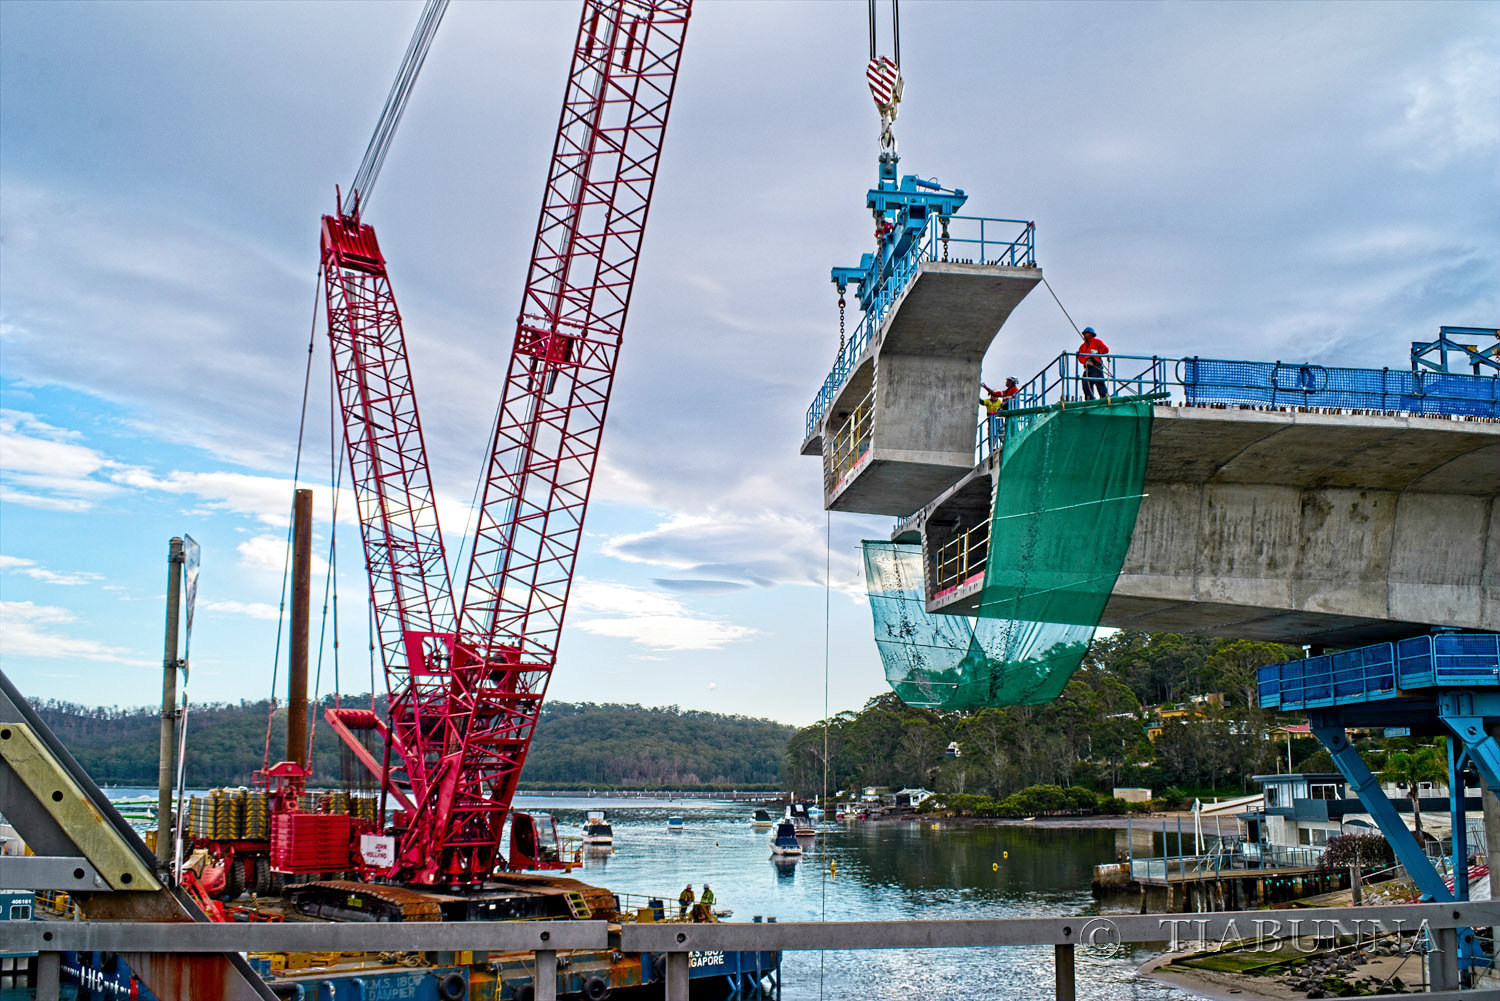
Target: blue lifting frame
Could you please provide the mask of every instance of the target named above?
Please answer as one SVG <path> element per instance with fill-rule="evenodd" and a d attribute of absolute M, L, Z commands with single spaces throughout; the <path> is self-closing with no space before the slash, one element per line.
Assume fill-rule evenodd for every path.
<path fill-rule="evenodd" d="M 1456 361 L 1460 364 L 1467 362 L 1475 375 L 1480 374 L 1481 366 L 1500 371 L 1500 329 L 1451 326 L 1441 326 L 1438 339 L 1429 342 L 1413 341 L 1410 361 L 1414 372 L 1420 369 L 1449 374 L 1448 357 L 1451 352 L 1456 355 Z M 1460 342 L 1456 338 L 1489 338 L 1495 341 L 1492 345 L 1481 349 L 1473 344 Z M 1429 356 L 1436 353 L 1440 359 L 1434 363 Z"/>
<path fill-rule="evenodd" d="M 830 278 L 842 294 L 849 285 L 857 285 L 861 310 L 869 311 L 895 264 L 909 255 L 933 217 L 937 217 L 946 232 L 946 222 L 968 199 L 962 189 L 946 190 L 939 183 L 908 174 L 897 181 L 898 154 L 883 151 L 879 158 L 879 185 L 867 192 L 867 206 L 871 211 L 877 228 L 878 240 L 876 253 L 863 253 L 859 267 L 834 267 Z"/>
<path fill-rule="evenodd" d="M 1259 685 L 1262 707 L 1307 713 L 1310 726 L 1366 811 L 1374 819 L 1425 900 L 1442 902 L 1468 899 L 1468 852 L 1463 772 L 1471 762 L 1491 789 L 1500 789 L 1500 743 L 1488 731 L 1500 718 L 1500 635 L 1438 633 L 1272 665 L 1259 670 Z M 1451 856 L 1454 884 L 1449 888 L 1345 734 L 1350 726 L 1406 726 L 1414 734 L 1436 735 L 1448 730 L 1448 788 L 1453 837 Z M 1460 971 L 1491 964 L 1470 928 L 1459 930 L 1458 955 Z"/>

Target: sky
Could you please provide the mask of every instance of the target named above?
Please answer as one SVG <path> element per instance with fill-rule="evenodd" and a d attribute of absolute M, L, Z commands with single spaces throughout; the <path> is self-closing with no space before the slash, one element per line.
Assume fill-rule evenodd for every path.
<path fill-rule="evenodd" d="M 159 702 L 167 540 L 186 532 L 203 547 L 188 689 L 194 702 L 262 699 L 286 670 L 280 604 L 292 478 L 316 491 L 315 642 L 321 641 L 319 690 L 370 691 L 364 573 L 346 485 L 335 521 L 326 334 L 316 323 L 318 222 L 353 175 L 420 10 L 419 3 L 7 3 L 0 20 L 0 666 L 26 696 L 125 707 Z M 969 192 L 965 213 L 1035 221 L 1038 262 L 1074 320 L 1095 326 L 1114 352 L 1406 368 L 1411 344 L 1445 325 L 1500 326 L 1500 3 L 920 3 L 901 5 L 905 96 L 895 128 L 904 170 Z M 866 4 L 699 2 L 688 34 L 551 699 L 669 705 L 807 724 L 885 690 L 860 580 L 858 539 L 888 537 L 891 520 L 822 512 L 819 460 L 798 455 L 805 412 L 839 345 L 831 265 L 855 264 L 871 242 L 863 192 L 875 182 L 878 120 L 865 83 Z M 512 340 L 578 9 L 574 3 L 457 3 L 450 6 L 369 206 L 399 302 L 450 553 L 458 548 Z M 1033 374 L 1077 341 L 1056 303 L 1038 290 L 1007 321 L 985 360 L 985 381 Z M 306 372 L 311 373 L 300 467 L 298 437 Z"/>

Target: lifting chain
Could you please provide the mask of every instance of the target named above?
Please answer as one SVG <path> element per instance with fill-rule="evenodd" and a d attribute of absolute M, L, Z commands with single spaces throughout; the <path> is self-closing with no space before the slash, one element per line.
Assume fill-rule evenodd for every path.
<path fill-rule="evenodd" d="M 948 226 L 949 220 L 947 216 L 940 216 L 942 251 L 942 261 L 947 263 L 949 250 L 949 235 Z"/>
<path fill-rule="evenodd" d="M 838 301 L 840 328 L 840 339 L 839 350 L 841 354 L 844 349 L 846 341 L 845 326 L 845 313 L 846 301 L 841 290 Z"/>

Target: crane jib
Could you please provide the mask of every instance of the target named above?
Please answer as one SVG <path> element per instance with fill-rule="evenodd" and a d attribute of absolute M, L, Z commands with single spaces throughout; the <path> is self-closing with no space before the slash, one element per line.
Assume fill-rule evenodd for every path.
<path fill-rule="evenodd" d="M 691 6 L 690 0 L 585 0 L 514 341 L 492 435 L 462 605 L 454 602 L 400 317 L 375 233 L 353 210 L 324 218 L 322 245 L 332 359 L 369 575 L 374 620 L 390 699 L 387 723 L 368 710 L 332 709 L 324 716 L 380 784 L 383 800 L 376 831 L 397 841 L 393 852 L 351 865 L 363 874 L 428 885 L 476 884 L 500 866 L 549 866 L 532 817 L 516 814 L 509 859 L 500 857 L 500 839 L 552 673 Z"/>

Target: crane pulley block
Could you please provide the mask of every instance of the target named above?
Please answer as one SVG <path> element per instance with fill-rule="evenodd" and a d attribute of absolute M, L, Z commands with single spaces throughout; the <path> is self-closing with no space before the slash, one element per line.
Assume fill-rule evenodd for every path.
<path fill-rule="evenodd" d="M 358 215 L 340 215 L 334 216 L 324 215 L 322 223 L 322 256 L 325 266 L 371 274 L 384 274 L 387 265 L 380 250 L 373 227 L 360 223 Z"/>

